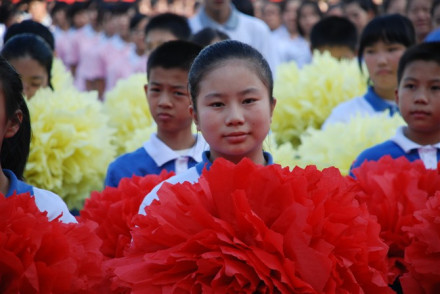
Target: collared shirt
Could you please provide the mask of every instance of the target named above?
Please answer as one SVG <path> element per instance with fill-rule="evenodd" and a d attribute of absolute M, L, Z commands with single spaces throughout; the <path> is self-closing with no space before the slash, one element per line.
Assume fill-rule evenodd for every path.
<path fill-rule="evenodd" d="M 121 179 L 135 175 L 140 176 L 144 176 L 148 174 L 159 174 L 164 169 L 168 171 L 173 171 L 178 174 L 195 165 L 202 160 L 202 153 L 210 147 L 201 135 L 196 135 L 196 142 L 193 147 L 187 150 L 186 154 L 180 154 L 173 150 L 157 137 L 157 134 L 152 134 L 149 140 L 140 148 L 132 152 L 124 154 L 119 157 L 109 165 L 105 182 L 105 186 L 117 187 Z"/>
<path fill-rule="evenodd" d="M 275 50 L 273 50 L 274 47 L 271 41 L 271 32 L 268 26 L 260 19 L 245 14 L 237 10 L 233 4 L 231 4 L 230 15 L 227 21 L 223 24 L 218 23 L 207 15 L 204 6 L 201 7 L 196 15 L 189 19 L 189 24 L 193 33 L 197 32 L 204 28 L 209 27 L 225 32 L 231 39 L 240 41 L 249 45 L 250 45 L 259 51 L 266 59 L 271 67 L 273 73 L 275 73 L 277 62 L 277 58 Z"/>
<path fill-rule="evenodd" d="M 17 179 L 16 175 L 11 171 L 7 169 L 3 169 L 3 172 L 9 180 L 9 188 L 6 197 L 10 197 L 15 194 L 19 194 L 28 193 L 34 197 L 36 204 L 40 211 L 47 212 L 47 216 L 50 221 L 56 218 L 61 214 L 60 221 L 67 223 L 75 223 L 77 222 L 75 218 L 69 211 L 64 201 L 57 195 L 49 191 L 37 188 L 23 182 Z"/>
<path fill-rule="evenodd" d="M 330 115 L 323 124 L 322 129 L 326 128 L 329 124 L 338 123 L 336 122 L 344 123 L 348 123 L 351 119 L 357 115 L 364 116 L 371 116 L 379 114 L 385 111 L 389 111 L 390 117 L 399 111 L 395 102 L 386 100 L 378 96 L 374 91 L 373 87 L 369 87 L 366 94 L 360 97 L 353 98 L 338 105 L 333 109 Z"/>
<path fill-rule="evenodd" d="M 397 129 L 395 136 L 388 140 L 365 150 L 357 157 L 349 171 L 360 166 L 365 161 L 376 161 L 385 155 L 389 155 L 393 158 L 406 157 L 409 161 L 413 161 L 421 159 L 427 169 L 437 169 L 437 164 L 440 160 L 440 142 L 433 145 L 421 145 L 412 141 L 404 135 L 405 125 Z"/>
<path fill-rule="evenodd" d="M 139 214 L 145 214 L 145 207 L 151 204 L 154 200 L 158 200 L 157 192 L 160 188 L 164 182 L 166 182 L 174 185 L 174 184 L 186 182 L 193 183 L 197 183 L 204 169 L 208 170 L 212 167 L 212 163 L 209 159 L 209 151 L 204 151 L 202 157 L 202 161 L 195 166 L 189 169 L 185 172 L 181 174 L 172 177 L 162 182 L 152 189 L 150 193 L 146 195 L 140 206 L 139 210 Z M 273 164 L 273 159 L 270 153 L 266 152 L 262 152 L 266 161 L 266 165 L 270 165 Z"/>

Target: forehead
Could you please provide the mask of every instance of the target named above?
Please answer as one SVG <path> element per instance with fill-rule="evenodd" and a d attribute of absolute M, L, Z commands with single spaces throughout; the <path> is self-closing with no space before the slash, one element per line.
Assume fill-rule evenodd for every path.
<path fill-rule="evenodd" d="M 169 69 L 158 66 L 159 67 L 154 67 L 150 69 L 149 83 L 169 84 L 178 85 L 186 85 L 188 80 L 188 71 L 178 68 L 169 68 Z"/>
<path fill-rule="evenodd" d="M 414 60 L 406 65 L 403 72 L 403 78 L 408 77 L 425 77 L 425 76 L 431 79 L 434 79 L 439 80 L 440 78 L 440 64 L 434 61 Z"/>

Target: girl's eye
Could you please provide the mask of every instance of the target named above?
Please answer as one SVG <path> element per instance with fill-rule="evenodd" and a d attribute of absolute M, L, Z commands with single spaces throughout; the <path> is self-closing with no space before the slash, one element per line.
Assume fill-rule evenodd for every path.
<path fill-rule="evenodd" d="M 433 85 L 431 88 L 431 89 L 436 91 L 439 90 L 440 90 L 440 85 Z"/>
<path fill-rule="evenodd" d="M 404 88 L 410 89 L 414 89 L 415 87 L 415 85 L 411 83 L 408 83 L 404 85 Z"/>
<path fill-rule="evenodd" d="M 364 50 L 365 54 L 374 54 L 375 50 L 374 52 L 374 49 L 370 48 L 367 48 Z"/>

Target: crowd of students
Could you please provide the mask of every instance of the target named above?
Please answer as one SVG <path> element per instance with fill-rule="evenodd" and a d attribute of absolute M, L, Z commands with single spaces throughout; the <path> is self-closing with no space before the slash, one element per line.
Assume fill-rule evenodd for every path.
<path fill-rule="evenodd" d="M 178 174 L 165 182 L 173 184 L 185 182 L 197 183 L 204 169 L 208 170 L 215 159 L 222 158 L 236 164 L 246 157 L 258 165 L 273 165 L 272 155 L 264 150 L 263 142 L 270 131 L 272 116 L 277 107 L 282 107 L 273 96 L 274 79 L 279 64 L 293 61 L 300 69 L 312 61 L 313 51 L 328 52 L 336 59 L 358 59 L 360 71 L 367 69 L 368 89 L 365 94 L 338 105 L 324 123 L 323 128 L 336 123 L 349 123 L 354 116 L 370 116 L 389 111 L 390 116 L 401 115 L 406 122 L 390 140 L 366 150 L 354 160 L 352 169 L 359 167 L 366 160 L 377 160 L 386 155 L 396 158 L 404 156 L 410 161 L 421 160 L 427 169 L 436 169 L 440 160 L 440 48 L 438 41 L 438 1 L 432 2 L 428 0 L 385 1 L 381 7 L 368 0 L 349 0 L 329 3 L 306 0 L 254 1 L 250 11 L 240 2 L 206 0 L 202 3 L 193 1 L 185 6 L 185 11 L 176 11 L 180 1 L 154 1 L 145 7 L 143 1 L 131 2 L 80 1 L 72 3 L 31 0 L 15 4 L 2 2 L 4 34 L 0 63 L 1 133 L 1 155 L 0 192 L 7 196 L 28 192 L 33 195 L 40 210 L 49 212 L 50 219 L 63 212 L 62 221 L 76 222 L 60 198 L 53 193 L 25 184 L 23 172 L 29 152 L 31 126 L 25 99 L 32 99 L 38 89 L 51 86 L 52 59 L 57 56 L 73 75 L 77 89 L 81 91 L 98 91 L 101 101 L 118 81 L 137 73 L 145 73 L 149 82 L 144 88 L 150 112 L 156 124 L 156 131 L 138 150 L 122 155 L 109 165 L 104 186 L 117 187 L 122 178 L 160 174 L 163 169 Z M 139 210 L 140 215 L 146 213 L 145 207 L 158 198 L 161 183 L 146 196 Z M 194 134 L 192 128 L 193 121 L 199 133 Z"/>

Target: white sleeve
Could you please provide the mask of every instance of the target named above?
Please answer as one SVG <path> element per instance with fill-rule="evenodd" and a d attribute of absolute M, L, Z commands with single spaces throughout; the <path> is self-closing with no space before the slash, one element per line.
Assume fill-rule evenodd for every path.
<path fill-rule="evenodd" d="M 59 196 L 52 192 L 45 190 L 33 187 L 35 201 L 38 208 L 43 212 L 47 212 L 48 218 L 50 222 L 61 214 L 60 220 L 65 223 L 77 223 L 77 221 L 73 215 L 69 211 L 65 203 Z"/>

